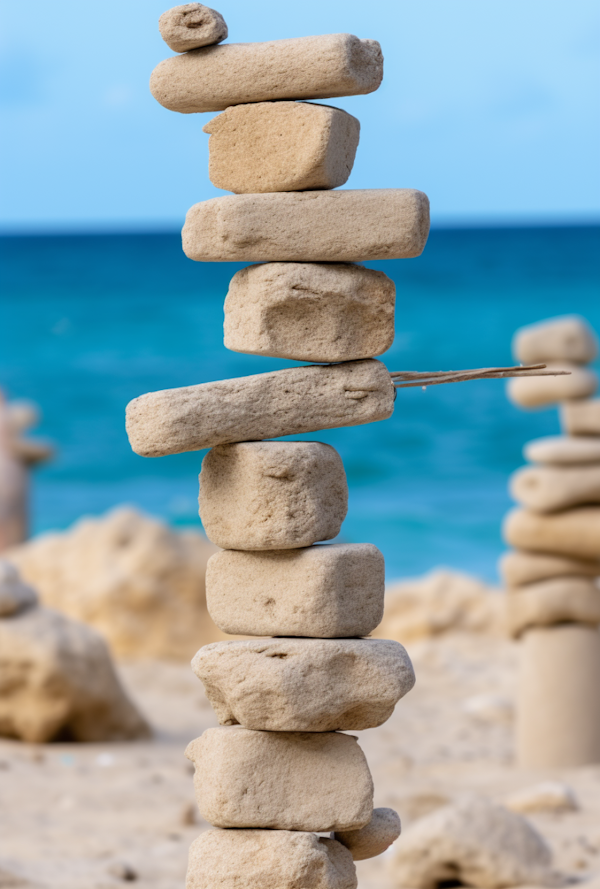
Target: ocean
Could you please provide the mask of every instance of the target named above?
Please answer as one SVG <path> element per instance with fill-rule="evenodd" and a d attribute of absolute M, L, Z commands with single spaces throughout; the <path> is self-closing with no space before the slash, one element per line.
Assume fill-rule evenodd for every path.
<path fill-rule="evenodd" d="M 7 237 L 0 239 L 2 286 L 0 313 L 0 387 L 12 397 L 34 399 L 43 410 L 43 422 L 35 432 L 55 441 L 56 460 L 35 472 L 32 495 L 33 532 L 65 528 L 84 515 L 96 515 L 127 502 L 176 526 L 199 527 L 196 498 L 202 452 L 149 460 L 132 454 L 124 430 L 126 402 L 143 392 L 280 369 L 291 362 L 230 353 L 222 345 L 222 307 L 229 280 L 240 264 L 195 264 L 182 255 L 178 233 Z M 560 431 L 556 409 L 523 413 L 507 402 L 503 380 L 399 390 L 393 418 L 376 424 L 297 436 L 327 442 L 341 452 L 350 487 L 349 511 L 340 540 L 374 543 L 384 552 L 389 580 L 419 574 L 441 565 L 496 580 L 496 562 L 503 549 L 500 524 L 511 503 L 506 487 L 510 473 L 522 464 L 522 446 L 527 440 Z M 366 264 L 385 271 L 397 284 L 396 340 L 382 359 L 390 370 L 438 370 L 512 364 L 511 338 L 517 327 L 561 314 L 580 313 L 600 332 L 600 227 L 570 227 L 433 230 L 422 258 Z"/>

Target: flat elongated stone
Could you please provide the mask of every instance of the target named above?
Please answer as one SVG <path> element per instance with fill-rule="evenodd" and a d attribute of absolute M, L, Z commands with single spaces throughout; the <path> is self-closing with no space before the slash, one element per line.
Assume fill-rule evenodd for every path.
<path fill-rule="evenodd" d="M 275 550 L 309 546 L 318 541 L 336 537 L 347 512 L 348 489 L 342 461 L 336 451 L 328 445 L 316 442 L 248 442 L 214 448 L 204 457 L 200 478 L 200 515 L 206 534 L 212 542 L 224 549 L 245 550 Z"/>
<path fill-rule="evenodd" d="M 517 377 L 510 379 L 507 384 L 507 393 L 510 400 L 517 406 L 529 409 L 546 407 L 571 400 L 585 398 L 595 393 L 598 387 L 598 377 L 592 370 L 572 364 L 562 363 L 548 363 L 548 368 L 559 370 L 569 371 L 569 375 Z"/>
<path fill-rule="evenodd" d="M 162 38 L 173 51 L 180 53 L 201 47 L 221 43 L 228 35 L 228 29 L 224 19 L 219 12 L 199 3 L 189 3 L 171 8 L 159 17 L 159 28 Z"/>
<path fill-rule="evenodd" d="M 332 189 L 344 184 L 351 173 L 359 140 L 360 122 L 342 109 L 310 103 L 283 101 L 232 106 L 204 126 L 203 131 L 209 134 L 209 177 L 214 186 L 238 194 L 301 191 L 315 189 Z"/>
<path fill-rule="evenodd" d="M 143 456 L 154 457 L 203 449 L 226 443 L 267 439 L 344 426 L 360 425 L 386 419 L 393 413 L 395 393 L 389 373 L 383 364 L 374 359 L 329 366 L 304 366 L 268 373 L 149 393 L 134 399 L 127 407 L 127 431 L 133 451 Z"/>
<path fill-rule="evenodd" d="M 511 476 L 510 491 L 514 499 L 529 509 L 541 513 L 552 512 L 583 504 L 600 503 L 600 464 L 596 465 L 568 467 L 531 466 L 523 467 Z"/>
<path fill-rule="evenodd" d="M 186 756 L 195 763 L 195 793 L 202 817 L 214 826 L 226 828 L 263 828 L 320 832 L 361 828 L 370 821 L 373 809 L 373 785 L 365 757 L 353 736 L 335 733 L 258 732 L 236 727 L 221 727 L 208 730 L 186 748 Z"/>
<path fill-rule="evenodd" d="M 369 635 L 383 618 L 385 582 L 384 557 L 373 544 L 331 544 L 292 550 L 253 552 L 227 550 L 215 554 L 208 562 L 206 576 L 207 605 L 211 618 L 223 632 L 234 635 L 269 636 L 299 636 L 329 638 Z"/>
<path fill-rule="evenodd" d="M 555 514 L 544 515 L 521 509 L 514 510 L 507 516 L 504 526 L 504 535 L 506 542 L 515 547 L 545 553 L 556 554 L 586 560 L 600 560 L 600 507 L 591 506 L 578 508 Z"/>
<path fill-rule="evenodd" d="M 565 465 L 577 465 L 591 463 L 600 463 L 600 400 L 598 401 L 599 409 L 598 428 L 599 432 L 598 436 L 549 436 L 529 442 L 524 449 L 524 457 L 531 462 L 536 463 L 560 466 Z M 564 405 L 562 411 L 569 412 L 578 406 L 580 402 L 571 402 Z"/>
<path fill-rule="evenodd" d="M 319 99 L 371 93 L 378 88 L 383 76 L 383 58 L 379 42 L 372 40 L 362 40 L 350 34 L 330 34 L 257 43 L 233 44 L 206 47 L 164 60 L 151 72 L 150 89 L 155 99 L 166 108 L 183 113 L 219 111 L 235 105 L 284 99 Z"/>
<path fill-rule="evenodd" d="M 251 354 L 259 354 L 305 361 L 334 362 L 373 357 L 382 353 L 390 347 L 394 338 L 395 285 L 383 272 L 343 263 L 281 263 L 277 262 L 246 267 L 233 276 L 225 302 L 224 345 L 231 350 Z"/>
<path fill-rule="evenodd" d="M 275 830 L 226 830 L 210 829 L 196 839 L 190 849 L 186 889 L 260 889 L 357 889 L 356 871 L 350 851 L 340 843 L 307 832 Z"/>
<path fill-rule="evenodd" d="M 244 261 L 346 262 L 415 257 L 423 253 L 429 230 L 429 201 L 422 192 L 411 189 L 373 189 L 366 190 L 315 191 L 253 195 L 238 195 L 215 198 L 196 204 L 188 211 L 182 234 L 183 250 L 190 259 L 207 262 Z"/>
<path fill-rule="evenodd" d="M 531 627 L 548 626 L 568 622 L 595 625 L 600 624 L 600 589 L 593 579 L 580 577 L 561 577 L 547 580 L 514 589 L 507 598 L 507 618 L 509 630 L 512 636 L 517 637 Z"/>
<path fill-rule="evenodd" d="M 561 406 L 560 418 L 563 431 L 573 436 L 600 436 L 600 399 L 583 399 L 566 403 Z"/>
<path fill-rule="evenodd" d="M 500 561 L 500 570 L 505 582 L 508 587 L 517 587 L 557 577 L 585 577 L 592 578 L 600 576 L 600 561 L 593 561 L 570 558 L 563 556 L 522 551 L 518 550 L 505 554 Z"/>
<path fill-rule="evenodd" d="M 375 808 L 370 822 L 364 827 L 359 830 L 333 833 L 330 837 L 341 843 L 351 852 L 353 860 L 362 860 L 381 855 L 401 834 L 401 823 L 398 815 L 392 808 Z"/>
<path fill-rule="evenodd" d="M 568 362 L 578 364 L 585 364 L 594 360 L 598 353 L 598 340 L 593 330 L 584 318 L 576 316 L 564 316 L 523 327 L 516 332 L 513 341 L 513 353 L 516 359 L 525 364 L 556 362 Z"/>
<path fill-rule="evenodd" d="M 397 702 L 413 687 L 415 679 L 411 662 L 404 648 L 398 643 L 390 640 L 322 639 L 284 639 L 275 640 L 231 641 L 210 644 L 201 648 L 192 661 L 192 668 L 204 685 L 206 693 L 222 725 L 241 725 L 249 729 L 270 731 L 326 732 L 340 730 L 358 731 L 379 726 L 390 717 Z"/>

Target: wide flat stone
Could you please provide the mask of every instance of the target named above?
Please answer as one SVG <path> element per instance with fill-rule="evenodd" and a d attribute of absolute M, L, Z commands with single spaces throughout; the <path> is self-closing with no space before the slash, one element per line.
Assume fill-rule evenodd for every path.
<path fill-rule="evenodd" d="M 599 434 L 595 436 L 591 435 L 575 437 L 574 435 L 550 436 L 530 441 L 524 448 L 524 456 L 529 462 L 559 466 L 566 465 L 575 465 L 591 463 L 600 463 L 600 400 L 598 400 L 599 410 L 598 426 Z M 580 402 L 572 402 L 564 405 L 563 411 L 570 413 L 574 409 L 578 408 Z"/>
<path fill-rule="evenodd" d="M 600 436 L 600 399 L 585 399 L 573 401 L 561 406 L 560 416 L 561 426 L 564 432 L 573 436 Z"/>
<path fill-rule="evenodd" d="M 517 587 L 557 577 L 600 577 L 600 561 L 584 560 L 551 554 L 546 554 L 517 550 L 505 554 L 500 561 L 500 570 L 505 582 L 508 587 Z"/>
<path fill-rule="evenodd" d="M 559 577 L 531 584 L 512 590 L 506 601 L 508 629 L 513 637 L 519 637 L 524 631 L 533 627 L 550 626 L 569 622 L 597 626 L 600 622 L 600 588 L 593 579 L 581 577 Z"/>
<path fill-rule="evenodd" d="M 353 860 L 363 860 L 377 856 L 386 851 L 401 834 L 401 823 L 398 815 L 392 808 L 375 808 L 370 821 L 366 826 L 358 830 L 332 833 L 331 838 L 336 840 L 342 844 L 351 852 Z"/>
<path fill-rule="evenodd" d="M 565 316 L 544 321 L 518 329 L 513 339 L 513 354 L 522 364 L 532 364 L 564 361 L 577 364 L 586 364 L 593 361 L 598 353 L 598 340 L 593 330 L 585 319 L 578 316 Z"/>
<path fill-rule="evenodd" d="M 576 399 L 585 398 L 594 394 L 598 387 L 598 377 L 592 370 L 564 362 L 562 363 L 548 363 L 548 368 L 557 370 L 568 371 L 569 375 L 517 377 L 508 380 L 507 387 L 507 393 L 510 400 L 517 406 L 528 409 L 541 408 Z"/>
<path fill-rule="evenodd" d="M 522 549 L 565 556 L 585 560 L 600 560 L 600 507 L 596 506 L 580 507 L 556 514 L 540 514 L 522 509 L 513 510 L 506 518 L 504 526 L 504 538 L 509 545 Z"/>
<path fill-rule="evenodd" d="M 521 468 L 510 477 L 510 491 L 513 498 L 530 510 L 543 513 L 556 511 L 579 505 L 600 502 L 600 463 L 596 465 L 578 466 L 529 466 Z"/>
<path fill-rule="evenodd" d="M 199 3 L 189 3 L 171 8 L 161 15 L 159 19 L 159 30 L 163 39 L 173 51 L 180 53 L 201 47 L 219 43 L 228 36 L 228 29 L 223 17 L 219 12 Z"/>

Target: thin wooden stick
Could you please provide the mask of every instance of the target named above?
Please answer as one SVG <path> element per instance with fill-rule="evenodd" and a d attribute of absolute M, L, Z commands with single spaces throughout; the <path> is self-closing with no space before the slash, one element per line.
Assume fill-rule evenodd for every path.
<path fill-rule="evenodd" d="M 505 367 L 496 367 L 459 371 L 447 371 L 425 372 L 406 371 L 390 372 L 394 386 L 398 388 L 421 387 L 474 380 L 495 379 L 514 377 L 555 375 L 568 375 L 570 371 L 549 370 L 545 364 Z"/>

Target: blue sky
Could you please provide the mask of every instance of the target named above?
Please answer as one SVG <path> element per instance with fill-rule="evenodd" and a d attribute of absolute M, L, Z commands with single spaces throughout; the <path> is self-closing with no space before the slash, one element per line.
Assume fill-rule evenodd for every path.
<path fill-rule="evenodd" d="M 581 221 L 600 219 L 600 0 L 343 0 L 303 0 L 302 4 L 273 0 L 223 0 L 217 4 L 229 24 L 230 42 L 248 42 L 339 31 L 380 40 L 385 58 L 385 81 L 377 93 L 333 102 L 361 119 L 361 141 L 354 170 L 346 188 L 417 187 L 430 194 L 434 223 L 445 224 Z M 212 115 L 177 115 L 158 106 L 147 87 L 150 70 L 170 52 L 158 35 L 157 18 L 167 5 L 161 0 L 106 0 L 100 3 L 1 0 L 2 20 L 0 87 L 3 180 L 0 208 L 0 228 L 7 230 L 52 230 L 158 228 L 179 227 L 190 204 L 220 194 L 207 179 L 207 139 L 201 128 Z"/>

